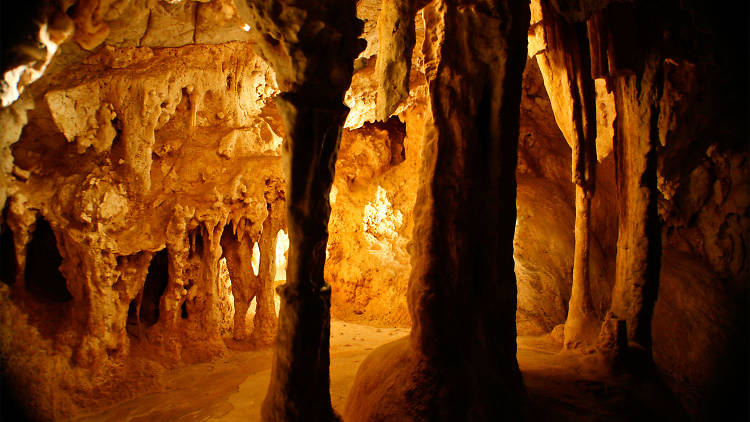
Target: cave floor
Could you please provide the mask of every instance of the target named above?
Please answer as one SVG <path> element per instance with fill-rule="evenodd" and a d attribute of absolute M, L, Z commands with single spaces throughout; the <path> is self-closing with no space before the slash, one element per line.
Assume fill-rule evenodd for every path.
<path fill-rule="evenodd" d="M 76 419 L 81 422 L 110 421 L 146 422 L 153 421 L 260 421 L 259 409 L 270 379 L 272 356 L 271 350 L 244 351 L 234 345 L 232 340 L 227 340 L 230 350 L 224 358 L 208 363 L 184 366 L 168 372 L 161 381 L 163 391 L 151 393 L 125 401 L 94 415 Z M 348 392 L 353 382 L 359 364 L 374 348 L 409 334 L 409 328 L 378 328 L 334 320 L 331 324 L 331 396 L 333 405 L 339 412 L 343 410 Z"/>
<path fill-rule="evenodd" d="M 518 337 L 518 361 L 523 374 L 528 399 L 525 408 L 527 420 L 586 421 L 627 421 L 662 416 L 672 420 L 675 413 L 664 410 L 665 393 L 654 383 L 642 383 L 627 377 L 616 376 L 600 371 L 590 356 L 573 353 L 558 353 L 559 348 L 545 336 L 537 337 Z M 166 373 L 161 379 L 162 391 L 150 393 L 123 402 L 93 415 L 75 419 L 79 421 L 125 421 L 136 422 L 159 421 L 260 421 L 259 409 L 270 378 L 272 354 L 270 350 L 250 351 L 235 347 L 221 359 L 213 362 L 185 366 Z M 331 327 L 331 395 L 334 408 L 341 413 L 359 364 L 374 348 L 409 334 L 409 328 L 378 328 L 333 320 Z"/>

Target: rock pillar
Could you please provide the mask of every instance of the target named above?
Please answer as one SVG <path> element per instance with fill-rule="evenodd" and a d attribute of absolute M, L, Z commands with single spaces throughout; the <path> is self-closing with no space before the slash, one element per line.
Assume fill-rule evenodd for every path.
<path fill-rule="evenodd" d="M 235 0 L 239 13 L 250 25 L 261 54 L 274 68 L 281 93 L 276 102 L 286 130 L 283 148 L 284 171 L 286 178 L 286 216 L 290 242 L 286 284 L 278 289 L 282 301 L 279 319 L 279 328 L 270 384 L 261 412 L 265 421 L 326 421 L 338 419 L 331 407 L 329 385 L 330 287 L 322 277 L 328 233 L 327 226 L 330 214 L 329 194 L 333 179 L 342 127 L 349 110 L 343 103 L 344 95 L 351 82 L 354 60 L 364 48 L 364 40 L 359 39 L 364 24 L 356 18 L 356 2 L 347 0 L 308 1 L 293 0 Z"/>

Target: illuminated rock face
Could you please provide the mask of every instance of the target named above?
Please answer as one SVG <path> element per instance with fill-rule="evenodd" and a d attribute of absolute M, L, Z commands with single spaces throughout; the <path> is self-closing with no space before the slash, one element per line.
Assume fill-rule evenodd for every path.
<path fill-rule="evenodd" d="M 394 0 L 355 2 L 79 0 L 19 11 L 13 38 L 5 57 L 0 115 L 0 301 L 0 347 L 7 388 L 36 419 L 63 419 L 157 388 L 151 376 L 179 364 L 209 361 L 229 352 L 226 343 L 269 347 L 278 333 L 275 370 L 263 413 L 268 420 L 335 420 L 328 392 L 328 317 L 332 317 L 380 326 L 413 326 L 411 337 L 378 349 L 362 364 L 344 415 L 345 419 L 482 420 L 518 417 L 521 383 L 515 357 L 515 336 L 551 333 L 569 349 L 594 353 L 636 372 L 652 359 L 690 414 L 707 420 L 732 411 L 746 381 L 750 158 L 746 150 L 746 63 L 733 56 L 747 45 L 720 28 L 747 25 L 694 4 L 683 10 L 675 4 L 533 1 L 474 2 Z M 281 228 L 290 234 L 287 272 L 277 240 Z M 284 279 L 281 299 L 273 290 Z"/>
<path fill-rule="evenodd" d="M 226 351 L 221 332 L 238 338 L 249 337 L 258 344 L 270 344 L 276 325 L 272 271 L 275 243 L 269 241 L 284 225 L 284 182 L 281 165 L 281 122 L 270 99 L 278 93 L 271 68 L 255 54 L 231 2 L 166 4 L 160 2 L 151 9 L 152 23 L 139 34 L 123 30 L 141 7 L 131 4 L 120 18 L 108 16 L 109 35 L 96 39 L 82 35 L 87 25 L 80 26 L 75 39 L 88 49 L 93 42 L 104 44 L 92 55 L 73 43 L 64 44 L 42 79 L 25 89 L 22 99 L 2 111 L 3 129 L 3 239 L 4 243 L 2 329 L 4 364 L 12 387 L 35 412 L 33 417 L 55 419 L 130 396 L 148 385 L 148 379 L 137 375 L 165 365 L 211 360 Z M 260 242 L 262 271 L 257 278 L 248 270 L 253 243 Z M 188 37 L 174 38 L 170 28 L 185 28 L 181 17 L 197 22 Z M 226 258 L 232 294 L 221 281 L 219 260 Z M 257 302 L 254 320 L 242 312 L 254 297 Z M 221 312 L 233 308 L 241 311 L 228 318 Z M 51 395 L 44 392 L 51 387 L 68 393 Z M 223 25 L 237 30 L 212 33 Z M 150 354 L 151 363 L 132 356 Z M 194 45 L 194 38 L 217 44 Z M 165 26 L 157 36 L 157 24 Z"/>

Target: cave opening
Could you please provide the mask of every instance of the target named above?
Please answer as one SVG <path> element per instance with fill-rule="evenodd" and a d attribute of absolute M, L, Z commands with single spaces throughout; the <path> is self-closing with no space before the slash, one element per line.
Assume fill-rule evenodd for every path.
<path fill-rule="evenodd" d="M 148 270 L 143 289 L 139 315 L 139 319 L 146 327 L 150 327 L 154 325 L 159 321 L 160 311 L 160 300 L 165 291 L 169 281 L 169 263 L 167 247 L 155 253 L 149 265 Z"/>
<path fill-rule="evenodd" d="M 61 303 L 67 302 L 74 299 L 67 287 L 65 278 L 59 269 L 62 262 L 62 257 L 57 247 L 57 240 L 50 224 L 43 218 L 39 218 L 36 222 L 32 237 L 28 247 L 24 278 L 26 290 L 36 298 L 46 301 Z"/>
<path fill-rule="evenodd" d="M 186 300 L 182 303 L 181 308 L 181 318 L 183 319 L 187 319 L 188 317 L 187 304 L 187 300 Z"/>

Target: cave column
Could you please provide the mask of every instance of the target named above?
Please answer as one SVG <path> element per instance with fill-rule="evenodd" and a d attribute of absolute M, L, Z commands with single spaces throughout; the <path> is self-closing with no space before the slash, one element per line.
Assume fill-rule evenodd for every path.
<path fill-rule="evenodd" d="M 516 170 L 522 73 L 525 65 L 529 11 L 527 1 L 464 2 L 437 0 L 424 8 L 426 31 L 424 50 L 431 101 L 432 124 L 427 124 L 415 213 L 413 269 L 408 292 L 409 307 L 412 318 L 411 347 L 425 363 L 428 374 L 419 389 L 433 390 L 433 398 L 422 404 L 433 420 L 514 420 L 519 418 L 522 383 L 516 356 L 515 312 L 517 291 L 513 257 L 513 243 L 516 214 Z"/>
<path fill-rule="evenodd" d="M 221 244 L 232 286 L 232 293 L 234 300 L 234 321 L 232 333 L 235 340 L 240 340 L 244 339 L 247 331 L 246 324 L 248 308 L 253 298 L 257 294 L 258 278 L 253 272 L 252 265 L 252 246 L 256 240 L 246 233 L 234 233 L 229 226 L 222 232 Z"/>
<path fill-rule="evenodd" d="M 208 221 L 204 222 L 208 236 L 207 241 L 208 247 L 204 248 L 201 258 L 201 263 L 203 275 L 201 282 L 198 287 L 201 294 L 198 301 L 200 303 L 199 320 L 203 328 L 203 332 L 208 340 L 223 347 L 219 326 L 220 317 L 217 304 L 219 296 L 219 262 L 222 256 L 221 239 L 226 223 L 226 218 L 218 221 Z M 179 313 L 179 307 L 174 310 Z"/>
<path fill-rule="evenodd" d="M 634 356 L 634 351 L 651 360 L 651 321 L 659 287 L 661 248 L 661 232 L 657 204 L 657 147 L 659 143 L 658 121 L 662 81 L 662 63 L 660 51 L 660 38 L 664 36 L 664 28 L 652 19 L 663 15 L 657 5 L 625 4 L 612 3 L 595 22 L 599 31 L 607 35 L 600 37 L 600 48 L 605 48 L 609 80 L 613 87 L 617 117 L 615 121 L 614 146 L 615 171 L 618 207 L 618 234 L 615 279 L 610 310 L 602 330 L 603 344 L 613 344 L 605 338 L 612 319 L 622 321 L 626 327 L 629 356 Z M 637 40 L 632 34 L 639 33 Z"/>
<path fill-rule="evenodd" d="M 239 13 L 253 29 L 252 34 L 262 55 L 273 67 L 282 94 L 275 100 L 286 129 L 282 156 L 287 184 L 286 191 L 286 216 L 290 242 L 287 282 L 278 289 L 282 301 L 279 319 L 279 327 L 270 383 L 261 411 L 262 419 L 270 421 L 323 421 L 338 420 L 331 406 L 329 385 L 330 287 L 323 278 L 330 206 L 328 198 L 333 179 L 342 127 L 349 110 L 343 103 L 344 95 L 351 82 L 354 60 L 364 48 L 365 41 L 358 38 L 364 25 L 356 17 L 356 2 L 348 0 L 306 1 L 235 0 Z"/>
<path fill-rule="evenodd" d="M 566 18 L 552 8 L 547 0 L 533 0 L 531 4 L 532 16 L 531 47 L 535 52 L 551 102 L 556 121 L 572 151 L 572 165 L 571 178 L 575 186 L 575 238 L 572 288 L 564 334 L 564 344 L 566 348 L 574 348 L 594 340 L 598 334 L 599 322 L 595 314 L 591 294 L 589 263 L 590 259 L 590 225 L 592 197 L 594 193 L 596 156 L 595 148 L 596 130 L 595 86 L 592 76 L 586 20 L 569 22 L 573 17 Z"/>
<path fill-rule="evenodd" d="M 80 367 L 100 368 L 116 352 L 122 353 L 126 344 L 126 333 L 125 329 L 129 300 L 120 299 L 121 295 L 127 295 L 126 291 L 119 291 L 113 287 L 118 281 L 117 261 L 115 256 L 87 243 L 76 242 L 64 232 L 59 237 L 57 244 L 62 258 L 60 269 L 66 281 L 66 286 L 72 297 L 71 318 L 74 322 L 74 326 L 79 327 L 77 343 L 74 347 L 72 361 Z"/>
<path fill-rule="evenodd" d="M 267 204 L 268 210 L 268 216 L 264 222 L 259 244 L 260 255 L 258 281 L 258 288 L 256 296 L 256 314 L 254 318 L 254 329 L 252 334 L 253 340 L 261 344 L 266 344 L 272 341 L 278 325 L 278 320 L 275 309 L 274 296 L 274 284 L 276 273 L 276 250 L 278 233 L 280 229 L 284 228 L 284 200 L 277 200 Z"/>
<path fill-rule="evenodd" d="M 188 294 L 188 287 L 189 279 L 196 277 L 190 274 L 190 267 L 196 247 L 203 248 L 201 226 L 196 227 L 191 235 L 188 226 L 193 217 L 196 210 L 176 205 L 172 210 L 172 216 L 166 228 L 166 236 L 167 240 L 166 247 L 168 258 L 168 269 L 169 279 L 165 290 L 159 302 L 160 317 L 158 323 L 162 327 L 159 331 L 175 336 L 178 331 L 178 323 L 180 316 L 180 306 L 185 301 Z M 168 346 L 174 349 L 176 343 L 170 341 Z M 195 244 L 199 241 L 200 245 Z"/>

